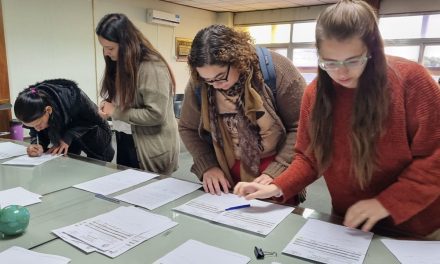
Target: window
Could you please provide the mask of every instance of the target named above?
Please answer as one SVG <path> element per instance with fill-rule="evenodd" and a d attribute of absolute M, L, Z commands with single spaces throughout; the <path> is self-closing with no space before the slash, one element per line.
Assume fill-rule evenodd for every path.
<path fill-rule="evenodd" d="M 424 35 L 428 38 L 440 38 L 440 31 L 439 27 L 440 23 L 440 14 L 436 14 L 438 15 L 431 15 L 427 16 L 427 21 L 428 19 L 426 30 L 426 35 Z"/>
<path fill-rule="evenodd" d="M 385 53 L 389 55 L 397 56 L 405 58 L 414 61 L 418 61 L 420 47 L 418 46 L 389 46 L 385 47 Z"/>
<path fill-rule="evenodd" d="M 315 42 L 315 34 L 316 22 L 304 22 L 302 23 L 294 23 L 293 26 L 292 42 L 296 43 L 305 42 Z"/>
<path fill-rule="evenodd" d="M 379 19 L 379 26 L 385 45 L 385 53 L 391 55 L 403 57 L 423 64 L 433 74 L 434 78 L 440 76 L 440 13 L 435 14 L 426 14 L 390 16 L 384 16 Z M 304 76 L 308 82 L 316 75 L 318 58 L 315 46 L 315 35 L 316 21 L 298 21 L 290 24 L 262 25 L 256 26 L 244 26 L 239 28 L 248 31 L 255 40 L 256 44 L 263 45 L 276 52 L 291 59 L 295 65 Z"/>
<path fill-rule="evenodd" d="M 289 43 L 290 36 L 290 32 L 291 24 L 280 24 L 278 25 L 264 25 L 260 26 L 238 27 L 238 28 L 245 31 L 248 31 L 253 38 L 254 38 L 255 44 L 260 44 L 283 43 Z"/>
<path fill-rule="evenodd" d="M 404 39 L 419 38 L 421 37 L 421 33 L 423 18 L 423 16 L 402 16 L 400 17 L 387 17 L 379 19 L 379 28 L 383 39 Z"/>

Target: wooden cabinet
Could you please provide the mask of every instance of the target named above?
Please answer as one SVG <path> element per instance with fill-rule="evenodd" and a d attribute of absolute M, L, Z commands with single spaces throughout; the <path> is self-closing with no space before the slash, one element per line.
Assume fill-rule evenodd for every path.
<path fill-rule="evenodd" d="M 11 114 L 10 103 L 10 97 L 8 75 L 5 41 L 4 32 L 3 22 L 2 7 L 0 3 L 0 132 L 9 131 L 11 118 L 12 118 Z"/>

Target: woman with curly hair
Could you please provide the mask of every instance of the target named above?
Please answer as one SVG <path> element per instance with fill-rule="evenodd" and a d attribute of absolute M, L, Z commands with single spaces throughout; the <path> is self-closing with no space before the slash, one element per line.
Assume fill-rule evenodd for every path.
<path fill-rule="evenodd" d="M 191 79 L 186 87 L 179 125 L 179 130 L 182 140 L 195 161 L 191 169 L 203 182 L 204 191 L 214 194 L 227 193 L 230 188 L 240 181 L 253 181 L 268 185 L 288 167 L 293 158 L 300 104 L 305 82 L 301 75 L 288 59 L 276 53 L 271 52 L 276 75 L 276 92 L 272 92 L 263 79 L 256 50 L 248 33 L 238 31 L 223 25 L 213 25 L 199 31 L 193 41 L 188 60 L 191 73 Z M 299 203 L 298 196 L 293 203 Z M 200 93 L 195 91 L 200 88 Z"/>
<path fill-rule="evenodd" d="M 100 94 L 105 99 L 100 105 L 100 113 L 103 118 L 111 117 L 116 136 L 117 150 L 117 163 L 123 165 L 168 175 L 177 169 L 178 163 L 178 156 L 180 147 L 176 121 L 173 109 L 173 96 L 175 92 L 175 80 L 169 65 L 163 57 L 124 14 L 112 13 L 104 16 L 97 25 L 96 32 L 99 41 L 102 46 L 106 66 Z"/>

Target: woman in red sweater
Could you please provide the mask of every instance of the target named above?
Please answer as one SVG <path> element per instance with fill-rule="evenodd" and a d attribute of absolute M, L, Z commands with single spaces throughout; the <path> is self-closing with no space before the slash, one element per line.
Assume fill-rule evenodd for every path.
<path fill-rule="evenodd" d="M 344 217 L 344 225 L 368 231 L 378 222 L 415 234 L 440 240 L 440 89 L 428 72 L 419 64 L 401 58 L 385 56 L 383 44 L 373 9 L 363 1 L 343 0 L 322 12 L 318 19 L 316 29 L 316 41 L 319 57 L 318 78 L 307 87 L 302 102 L 297 141 L 295 146 L 296 156 L 289 168 L 269 185 L 254 183 L 239 183 L 233 192 L 249 199 L 281 196 L 285 200 L 316 180 L 320 174 L 324 176 L 332 198 L 333 211 Z"/>

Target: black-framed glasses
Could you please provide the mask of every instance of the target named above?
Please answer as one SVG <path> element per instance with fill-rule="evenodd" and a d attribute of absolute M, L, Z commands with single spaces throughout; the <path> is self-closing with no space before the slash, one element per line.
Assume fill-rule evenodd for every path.
<path fill-rule="evenodd" d="M 224 78 L 220 78 L 211 80 L 208 80 L 204 79 L 203 81 L 208 84 L 212 85 L 214 83 L 223 82 L 227 82 L 228 80 L 230 69 L 230 64 L 228 64 L 228 65 L 225 77 Z"/>
<path fill-rule="evenodd" d="M 345 67 L 349 69 L 359 67 L 365 64 L 365 63 L 372 57 L 368 55 L 364 55 L 357 58 L 354 58 L 342 61 L 328 61 L 319 59 L 318 64 L 320 68 L 326 71 L 330 71 L 338 69 L 342 67 Z"/>

